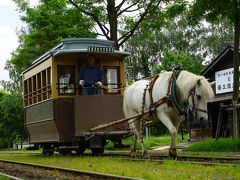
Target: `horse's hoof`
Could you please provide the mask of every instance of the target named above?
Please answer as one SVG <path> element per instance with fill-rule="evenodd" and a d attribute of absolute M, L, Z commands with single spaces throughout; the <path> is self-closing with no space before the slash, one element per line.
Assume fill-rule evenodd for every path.
<path fill-rule="evenodd" d="M 131 151 L 130 154 L 131 157 L 136 157 L 136 152 Z"/>
<path fill-rule="evenodd" d="M 145 150 L 142 154 L 143 157 L 146 158 L 150 158 L 150 156 L 148 152 L 146 151 Z"/>
<path fill-rule="evenodd" d="M 178 159 L 177 158 L 177 154 L 176 149 L 172 149 L 174 150 L 169 150 L 169 157 L 174 160 Z"/>

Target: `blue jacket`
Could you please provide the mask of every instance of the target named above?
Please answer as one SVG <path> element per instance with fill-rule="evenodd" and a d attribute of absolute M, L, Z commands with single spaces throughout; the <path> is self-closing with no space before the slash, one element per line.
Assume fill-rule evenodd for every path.
<path fill-rule="evenodd" d="M 103 85 L 104 83 L 104 79 L 103 74 L 100 68 L 96 66 L 91 67 L 85 66 L 84 66 L 80 68 L 78 75 L 78 79 L 77 83 L 79 86 L 79 81 L 82 80 L 84 80 L 84 84 L 87 85 L 93 85 L 100 81 Z"/>

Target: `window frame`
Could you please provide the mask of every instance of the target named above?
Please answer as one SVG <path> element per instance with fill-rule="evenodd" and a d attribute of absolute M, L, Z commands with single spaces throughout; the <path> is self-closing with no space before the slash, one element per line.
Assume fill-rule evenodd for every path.
<path fill-rule="evenodd" d="M 117 88 L 120 88 L 121 87 L 120 76 L 120 66 L 103 66 L 103 70 L 104 80 L 105 86 L 108 86 L 107 81 L 107 70 L 110 69 L 116 69 L 117 71 Z M 103 91 L 104 94 L 120 94 L 121 92 L 117 90 L 116 92 L 108 92 L 107 88 L 106 90 L 105 88 Z M 116 84 L 111 84 L 114 85 Z"/>
<path fill-rule="evenodd" d="M 75 73 L 76 75 L 75 70 L 76 69 L 74 65 L 57 65 L 57 85 L 58 95 L 61 96 L 69 96 L 76 95 L 76 89 L 77 91 L 76 87 L 76 83 L 75 85 L 76 80 Z M 74 93 L 61 93 L 60 90 L 60 88 L 61 90 L 59 81 L 60 77 L 60 69 L 64 69 L 62 68 L 72 68 L 73 70 L 73 85 Z"/>
<path fill-rule="evenodd" d="M 27 79 L 23 80 L 24 88 L 24 95 L 23 93 L 24 101 L 24 107 L 30 106 L 41 102 L 52 98 L 52 91 L 51 72 L 51 66 L 50 66 L 45 69 L 35 74 Z M 45 76 L 45 78 L 43 78 L 41 77 Z M 44 95 L 45 93 L 45 97 L 43 97 Z"/>

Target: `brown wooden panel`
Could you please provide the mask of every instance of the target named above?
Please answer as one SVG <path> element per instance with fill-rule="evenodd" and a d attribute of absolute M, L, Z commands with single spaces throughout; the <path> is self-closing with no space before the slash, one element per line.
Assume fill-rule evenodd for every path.
<path fill-rule="evenodd" d="M 32 106 L 26 108 L 26 123 L 31 123 L 41 121 L 52 119 L 54 119 L 53 108 L 53 100 L 49 100 Z"/>
<path fill-rule="evenodd" d="M 26 128 L 29 133 L 30 136 L 29 137 L 30 143 L 34 143 L 51 142 L 57 142 L 59 141 L 59 137 L 56 126 L 55 127 L 55 123 L 53 120 L 49 120 L 51 121 L 48 121 L 37 123 L 26 125 Z"/>
<path fill-rule="evenodd" d="M 117 120 L 123 118 L 124 118 L 124 116 L 122 108 L 123 97 L 120 95 L 99 95 L 85 96 L 81 95 L 83 96 L 75 96 L 74 100 L 75 108 L 75 135 L 77 136 L 81 136 L 82 132 L 85 132 L 89 130 L 89 128 L 93 127 L 110 122 L 110 121 Z M 111 128 L 109 128 L 104 130 L 108 131 L 110 131 L 113 129 Z"/>
<path fill-rule="evenodd" d="M 196 139 L 201 139 L 202 138 L 202 134 L 201 129 L 191 129 L 191 138 Z M 203 138 L 212 138 L 212 132 L 211 128 L 206 128 L 208 129 L 203 129 Z"/>
<path fill-rule="evenodd" d="M 74 120 L 74 99 L 72 98 L 59 98 L 54 100 L 54 110 L 56 127 L 57 127 L 59 134 L 59 138 L 61 142 L 70 142 L 72 137 L 74 136 L 75 125 Z"/>

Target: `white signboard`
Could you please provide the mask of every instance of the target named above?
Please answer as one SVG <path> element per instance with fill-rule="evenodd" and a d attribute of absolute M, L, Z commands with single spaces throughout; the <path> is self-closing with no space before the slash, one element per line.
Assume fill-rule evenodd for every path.
<path fill-rule="evenodd" d="M 215 72 L 216 88 L 216 94 L 226 93 L 228 92 L 232 92 L 233 90 L 233 79 L 234 69 L 232 68 L 230 68 L 228 69 Z"/>

